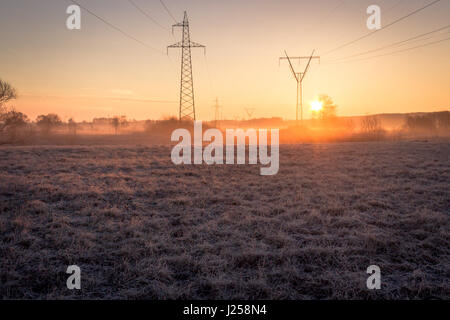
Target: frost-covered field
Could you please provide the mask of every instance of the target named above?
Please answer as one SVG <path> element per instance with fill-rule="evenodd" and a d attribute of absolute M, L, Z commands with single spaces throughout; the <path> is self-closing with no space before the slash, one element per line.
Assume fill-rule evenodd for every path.
<path fill-rule="evenodd" d="M 227 299 L 305 299 L 384 298 L 388 299 L 419 298 L 450 298 L 450 142 L 425 142 L 398 142 L 323 144 L 282 146 L 280 150 L 280 170 L 277 176 L 259 176 L 259 166 L 173 166 L 169 147 L 0 147 L 0 298 L 60 298 Z M 81 266 L 82 290 L 76 292 L 66 289 L 66 267 L 73 264 Z M 366 268 L 373 264 L 381 266 L 382 289 L 376 292 L 368 290 Z"/>

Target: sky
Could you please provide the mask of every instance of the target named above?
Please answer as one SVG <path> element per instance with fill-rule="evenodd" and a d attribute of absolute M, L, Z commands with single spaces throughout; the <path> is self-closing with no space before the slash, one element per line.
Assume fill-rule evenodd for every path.
<path fill-rule="evenodd" d="M 192 56 L 197 118 L 203 120 L 214 119 L 214 99 L 219 98 L 222 119 L 247 119 L 246 109 L 254 109 L 253 117 L 279 117 L 295 120 L 296 83 L 286 61 L 278 63 L 285 50 L 292 56 L 307 56 L 315 49 L 322 61 L 313 61 L 303 83 L 305 118 L 310 118 L 309 104 L 320 94 L 328 94 L 338 106 L 338 115 L 343 116 L 389 113 L 424 112 L 450 110 L 450 40 L 394 54 L 390 53 L 450 37 L 450 28 L 398 46 L 350 59 L 343 58 L 375 49 L 449 25 L 450 0 L 442 0 L 426 9 L 376 33 L 341 49 L 329 51 L 369 33 L 366 23 L 368 16 L 366 10 L 369 5 L 380 5 L 382 27 L 433 1 L 430 0 L 188 0 L 165 0 L 166 7 L 179 22 L 186 9 L 190 22 L 191 40 L 206 46 L 206 56 L 202 49 L 193 49 Z M 166 53 L 167 46 L 181 40 L 180 30 L 170 31 L 173 19 L 158 0 L 132 0 L 159 24 L 155 24 L 126 0 L 77 0 L 85 7 L 148 46 L 132 40 L 85 11 L 81 15 L 81 30 L 66 29 L 67 7 L 72 4 L 70 0 L 0 0 L 0 77 L 17 88 L 20 97 L 10 105 L 34 119 L 41 114 L 58 113 L 64 121 L 70 118 L 80 121 L 123 114 L 132 119 L 156 119 L 178 115 L 180 86 L 181 50 L 172 50 Z M 293 64 L 298 73 L 306 66 L 303 60 L 301 65 Z"/>

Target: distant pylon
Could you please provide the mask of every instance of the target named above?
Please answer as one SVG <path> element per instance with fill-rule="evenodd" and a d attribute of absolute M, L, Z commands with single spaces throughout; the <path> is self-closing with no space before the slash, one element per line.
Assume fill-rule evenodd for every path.
<path fill-rule="evenodd" d="M 170 48 L 182 48 L 181 71 L 180 103 L 179 110 L 179 120 L 196 120 L 194 96 L 194 90 L 192 70 L 191 48 L 204 48 L 206 55 L 206 47 L 197 43 L 190 41 L 189 23 L 187 14 L 185 10 L 184 15 L 183 23 L 178 23 L 172 26 L 172 31 L 174 27 L 183 27 L 182 36 L 182 41 L 167 47 L 167 51 Z"/>
<path fill-rule="evenodd" d="M 245 108 L 245 110 L 248 116 L 248 120 L 252 120 L 251 119 L 253 115 L 256 110 L 256 108 Z"/>
<path fill-rule="evenodd" d="M 220 116 L 220 110 L 221 106 L 219 104 L 218 98 L 216 98 L 215 101 L 215 106 L 214 104 L 215 112 L 215 128 L 218 128 L 218 123 Z"/>

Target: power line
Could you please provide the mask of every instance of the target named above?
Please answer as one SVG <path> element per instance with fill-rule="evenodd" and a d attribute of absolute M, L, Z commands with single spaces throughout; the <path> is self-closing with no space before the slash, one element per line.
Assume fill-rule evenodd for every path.
<path fill-rule="evenodd" d="M 346 1 L 345 0 L 341 0 L 339 4 L 337 6 L 333 7 L 333 9 L 327 14 L 326 18 L 330 17 L 334 12 L 344 5 Z"/>
<path fill-rule="evenodd" d="M 174 21 L 175 23 L 179 23 L 178 22 L 168 8 L 163 1 L 164 0 L 160 0 L 160 2 L 166 11 L 169 15 Z"/>
<path fill-rule="evenodd" d="M 126 0 L 132 5 L 146 17 L 152 22 L 160 27 L 165 30 L 169 32 L 170 32 L 170 30 L 162 25 L 152 17 L 144 10 L 139 6 L 132 0 Z"/>
<path fill-rule="evenodd" d="M 405 0 L 398 0 L 396 3 L 389 8 L 387 9 L 387 13 L 394 9 L 395 8 L 401 3 Z"/>
<path fill-rule="evenodd" d="M 405 40 L 399 41 L 379 48 L 367 51 L 349 56 L 339 59 L 340 60 L 344 60 L 359 56 L 364 55 L 382 50 L 395 46 L 423 37 L 427 35 L 431 34 L 450 28 L 450 25 L 447 25 L 447 26 L 439 28 L 435 30 L 418 35 Z"/>
<path fill-rule="evenodd" d="M 368 33 L 356 39 L 346 43 L 340 46 L 326 52 L 323 54 L 325 55 L 355 43 L 370 36 L 395 24 L 415 14 L 420 12 L 425 9 L 441 1 L 442 0 L 435 0 L 426 5 L 390 23 L 381 28 Z"/>
<path fill-rule="evenodd" d="M 165 54 L 164 52 L 158 49 L 147 44 L 136 38 L 131 35 L 113 24 L 109 22 L 105 19 L 94 13 L 94 12 L 80 4 L 78 1 L 72 0 L 68 0 L 77 5 L 84 10 L 104 23 L 113 29 L 130 39 L 146 47 L 147 48 L 157 51 L 160 53 Z"/>
<path fill-rule="evenodd" d="M 425 47 L 443 42 L 450 40 L 450 36 L 449 38 L 442 39 L 424 44 L 408 48 L 384 54 L 374 56 L 365 58 L 347 61 L 339 61 L 342 63 L 350 62 L 354 62 L 368 60 L 379 57 L 387 56 L 392 55 L 398 53 L 404 52 L 419 48 Z"/>

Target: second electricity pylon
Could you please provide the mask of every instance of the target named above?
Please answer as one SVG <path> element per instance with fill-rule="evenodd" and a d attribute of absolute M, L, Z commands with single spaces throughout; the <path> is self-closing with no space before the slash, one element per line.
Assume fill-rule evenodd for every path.
<path fill-rule="evenodd" d="M 303 106 L 302 87 L 302 83 L 305 76 L 309 68 L 312 59 L 319 59 L 320 62 L 320 57 L 318 56 L 314 56 L 315 49 L 310 57 L 289 57 L 286 51 L 285 52 L 286 57 L 279 57 L 280 61 L 284 59 L 287 59 L 294 77 L 297 83 L 297 89 L 296 112 L 296 121 L 298 125 L 298 116 L 299 106 L 300 104 L 301 115 L 301 119 L 303 122 Z M 292 64 L 291 59 L 295 59 L 300 61 L 304 59 L 308 59 L 308 62 L 306 67 L 304 71 L 299 73 L 295 72 L 295 71 Z"/>
<path fill-rule="evenodd" d="M 194 97 L 194 90 L 192 70 L 191 48 L 204 48 L 206 55 L 206 47 L 197 43 L 190 41 L 189 23 L 187 14 L 185 10 L 184 15 L 183 23 L 178 23 L 172 26 L 172 31 L 174 27 L 182 27 L 182 41 L 167 47 L 167 50 L 171 48 L 182 48 L 181 71 L 180 105 L 179 110 L 179 120 L 196 120 Z"/>
<path fill-rule="evenodd" d="M 220 110 L 221 106 L 219 104 L 218 98 L 216 98 L 215 101 L 215 106 L 214 104 L 215 112 L 215 128 L 218 128 L 218 123 L 220 116 Z"/>
<path fill-rule="evenodd" d="M 251 119 L 253 115 L 256 110 L 256 108 L 245 108 L 245 110 L 248 116 L 248 120 L 252 120 Z"/>

